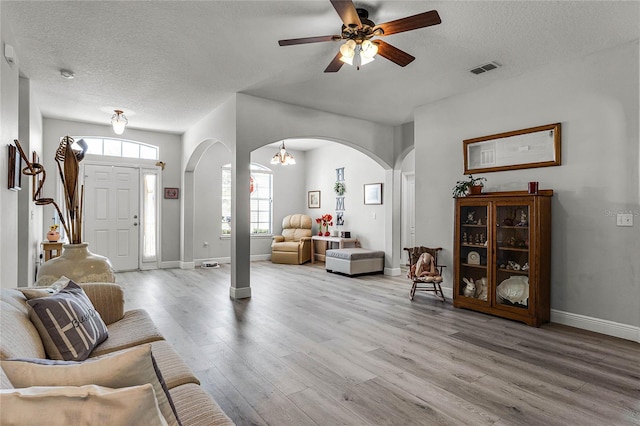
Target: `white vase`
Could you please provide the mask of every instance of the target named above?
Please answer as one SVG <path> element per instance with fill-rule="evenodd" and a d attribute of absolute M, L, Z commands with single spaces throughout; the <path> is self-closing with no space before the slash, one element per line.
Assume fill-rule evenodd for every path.
<path fill-rule="evenodd" d="M 63 275 L 77 283 L 92 282 L 115 282 L 115 277 L 113 268 L 108 258 L 89 252 L 87 243 L 82 243 L 78 244 L 69 244 L 63 245 L 63 251 L 60 256 L 49 260 L 38 269 L 36 285 L 40 286 L 49 285 L 57 280 Z"/>

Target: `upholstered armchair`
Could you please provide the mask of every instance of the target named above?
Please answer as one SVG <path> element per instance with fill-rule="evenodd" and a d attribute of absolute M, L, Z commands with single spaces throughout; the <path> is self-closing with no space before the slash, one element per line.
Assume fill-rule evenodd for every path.
<path fill-rule="evenodd" d="M 284 217 L 282 223 L 282 235 L 274 235 L 272 245 L 272 262 L 286 264 L 303 264 L 311 259 L 311 235 L 312 221 L 310 216 L 302 214 L 292 214 Z"/>

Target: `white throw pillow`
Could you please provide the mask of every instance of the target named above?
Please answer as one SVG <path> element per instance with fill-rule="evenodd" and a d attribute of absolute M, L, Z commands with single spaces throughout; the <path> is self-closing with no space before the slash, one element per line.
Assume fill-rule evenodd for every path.
<path fill-rule="evenodd" d="M 155 364 L 151 351 L 151 344 L 146 344 L 123 351 L 89 359 L 83 362 L 58 361 L 34 359 L 26 360 L 1 360 L 0 365 L 15 388 L 26 388 L 34 386 L 80 386 L 92 384 L 112 388 L 122 388 L 150 383 L 153 387 L 161 412 L 169 425 L 179 425 L 176 413 L 160 372 Z"/>
<path fill-rule="evenodd" d="M 67 286 L 67 285 L 71 280 L 65 276 L 61 276 L 57 281 L 48 286 L 42 287 L 38 287 L 18 288 L 25 296 L 28 300 L 43 297 L 47 297 L 56 294 Z"/>
<path fill-rule="evenodd" d="M 93 385 L 74 387 L 55 386 L 51 387 L 32 387 L 21 389 L 0 390 L 0 425 L 37 425 L 59 426 L 76 425 L 80 426 L 107 425 L 133 425 L 168 426 L 159 409 L 152 384 L 115 389 Z"/>

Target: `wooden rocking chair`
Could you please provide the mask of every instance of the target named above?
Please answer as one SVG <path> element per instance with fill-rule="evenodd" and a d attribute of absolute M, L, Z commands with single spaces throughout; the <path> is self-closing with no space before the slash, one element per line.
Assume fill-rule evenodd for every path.
<path fill-rule="evenodd" d="M 408 278 L 412 280 L 412 287 L 410 293 L 410 300 L 413 300 L 416 291 L 434 292 L 439 299 L 444 302 L 445 298 L 441 287 L 442 277 L 442 268 L 447 267 L 444 265 L 439 265 L 437 260 L 438 254 L 442 249 L 441 247 L 433 248 L 418 246 L 420 247 L 403 248 L 407 251 L 409 260 L 409 269 Z"/>

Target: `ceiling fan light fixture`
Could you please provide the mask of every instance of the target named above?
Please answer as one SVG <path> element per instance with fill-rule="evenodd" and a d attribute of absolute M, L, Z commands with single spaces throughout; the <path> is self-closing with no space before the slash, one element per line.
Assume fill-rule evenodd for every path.
<path fill-rule="evenodd" d="M 362 42 L 361 47 L 361 56 L 364 58 L 362 59 L 367 58 L 373 60 L 373 59 L 378 52 L 378 48 L 377 44 L 374 43 L 369 40 L 366 40 Z M 363 64 L 364 66 L 364 61 Z"/>
<path fill-rule="evenodd" d="M 348 64 L 349 65 L 353 65 L 353 56 L 350 57 L 342 56 L 338 59 L 344 63 Z"/>
<path fill-rule="evenodd" d="M 340 52 L 344 58 L 353 58 L 355 54 L 356 50 L 356 42 L 353 40 L 349 40 L 343 44 L 340 48 Z"/>
<path fill-rule="evenodd" d="M 114 133 L 121 136 L 124 132 L 125 128 L 128 123 L 128 120 L 124 114 L 122 110 L 114 110 L 114 113 L 111 119 L 111 123 L 113 128 Z"/>
<path fill-rule="evenodd" d="M 364 55 L 360 55 L 360 66 L 362 66 L 374 61 L 376 59 L 373 57 L 368 57 Z"/>

